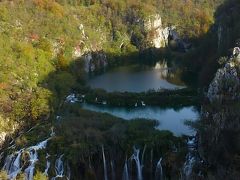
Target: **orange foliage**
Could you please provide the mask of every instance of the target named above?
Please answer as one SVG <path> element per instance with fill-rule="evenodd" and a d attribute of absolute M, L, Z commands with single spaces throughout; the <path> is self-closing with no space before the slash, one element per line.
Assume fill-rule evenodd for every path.
<path fill-rule="evenodd" d="M 7 83 L 2 82 L 1 84 L 0 82 L 0 89 L 7 89 L 8 87 Z"/>

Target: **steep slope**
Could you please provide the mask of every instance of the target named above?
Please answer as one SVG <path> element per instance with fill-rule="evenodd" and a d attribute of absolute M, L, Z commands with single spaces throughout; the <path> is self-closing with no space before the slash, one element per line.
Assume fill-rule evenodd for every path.
<path fill-rule="evenodd" d="M 213 179 L 238 179 L 240 176 L 239 172 L 240 162 L 239 156 L 240 148 L 239 140 L 240 136 L 240 117 L 239 112 L 240 106 L 239 102 L 240 94 L 240 62 L 239 47 L 236 47 L 233 54 L 231 58 L 227 59 L 222 68 L 218 70 L 208 90 L 207 96 L 208 102 L 203 105 L 202 110 L 201 120 L 199 124 L 199 150 L 201 157 L 208 163 L 207 168 L 205 172 L 208 178 Z"/>

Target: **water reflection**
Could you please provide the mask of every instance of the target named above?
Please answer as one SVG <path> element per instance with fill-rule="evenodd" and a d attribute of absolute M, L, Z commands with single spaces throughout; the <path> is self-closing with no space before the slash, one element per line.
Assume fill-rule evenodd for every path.
<path fill-rule="evenodd" d="M 159 126 L 157 128 L 161 130 L 168 130 L 172 132 L 176 135 L 179 136 L 183 134 L 188 135 L 193 135 L 194 131 L 184 124 L 185 120 L 190 120 L 194 121 L 198 118 L 198 114 L 197 109 L 196 111 L 194 107 L 186 107 L 176 110 L 172 108 L 165 109 L 158 107 L 154 107 L 150 106 L 134 108 L 115 107 L 111 107 L 102 105 L 95 105 L 85 103 L 81 104 L 82 108 L 85 109 L 103 113 L 108 113 L 117 117 L 119 117 L 128 120 L 134 119 L 138 118 L 153 119 L 157 120 L 159 122 Z"/>
<path fill-rule="evenodd" d="M 150 89 L 158 90 L 161 89 L 177 89 L 182 88 L 185 86 L 181 79 L 181 71 L 175 68 L 169 68 L 166 61 L 156 63 L 155 67 L 151 67 L 144 65 L 135 65 L 119 67 L 112 70 L 101 75 L 93 77 L 89 79 L 88 84 L 93 88 L 100 88 L 104 89 L 109 92 L 117 91 L 122 92 L 126 91 L 131 92 L 140 92 L 147 91 Z"/>

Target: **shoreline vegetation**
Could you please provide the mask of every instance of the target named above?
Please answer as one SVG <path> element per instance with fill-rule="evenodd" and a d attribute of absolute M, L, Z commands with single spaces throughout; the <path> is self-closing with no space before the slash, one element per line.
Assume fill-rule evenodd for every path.
<path fill-rule="evenodd" d="M 14 152 L 12 158 L 17 163 L 11 163 L 18 172 L 17 179 L 23 179 L 27 167 L 34 167 L 32 173 L 34 180 L 44 180 L 48 178 L 43 173 L 49 160 L 51 165 L 48 174 L 51 178 L 57 175 L 55 166 L 56 162 L 60 162 L 63 153 L 64 169 L 71 168 L 71 179 L 98 179 L 104 177 L 103 168 L 103 163 L 104 146 L 110 172 L 110 160 L 116 163 L 118 179 L 122 179 L 122 170 L 126 157 L 131 158 L 133 146 L 138 146 L 143 157 L 146 144 L 146 152 L 143 176 L 153 178 L 154 170 L 157 166 L 156 162 L 162 162 L 158 159 L 163 157 L 162 165 L 163 177 L 167 179 L 178 179 L 181 175 L 187 151 L 186 137 L 175 137 L 170 131 L 160 131 L 155 129 L 156 121 L 138 119 L 133 121 L 125 121 L 113 116 L 81 109 L 77 106 L 64 103 L 66 96 L 72 92 L 77 93 L 81 100 L 90 103 L 115 106 L 142 106 L 147 105 L 178 108 L 182 106 L 195 105 L 200 107 L 203 100 L 202 92 L 210 83 L 219 67 L 217 60 L 222 56 L 227 56 L 239 39 L 239 0 L 184 1 L 174 0 L 151 0 L 147 1 L 137 0 L 108 0 L 79 0 L 75 1 L 65 0 L 25 0 L 17 1 L 1 0 L 0 5 L 0 137 L 0 143 L 4 142 L 4 148 L 0 147 L 0 167 L 3 167 L 4 160 L 9 153 Z M 147 57 L 160 57 L 164 56 L 178 62 L 178 66 L 185 66 L 192 76 L 187 73 L 183 79 L 193 79 L 201 90 L 190 88 L 176 90 L 150 91 L 142 93 L 116 92 L 109 93 L 101 89 L 92 89 L 85 86 L 86 74 L 83 58 L 95 55 L 102 51 L 107 56 L 109 68 L 132 63 L 141 57 L 138 62 L 155 61 Z M 179 52 L 175 41 L 171 40 L 169 46 L 157 50 L 152 47 L 151 41 L 155 36 L 154 31 L 146 32 L 142 26 L 143 22 L 159 13 L 164 27 L 176 26 L 176 30 L 181 39 L 191 43 L 192 48 L 183 53 Z M 226 141 L 231 143 L 226 145 L 217 142 L 220 146 L 213 146 L 212 151 L 206 146 L 206 153 L 209 157 L 209 164 L 213 156 L 222 160 L 222 156 L 226 155 L 226 172 L 232 167 L 239 167 L 239 147 L 235 147 L 236 153 L 234 161 L 229 163 L 229 156 L 233 155 L 232 148 L 227 155 L 220 151 L 238 143 L 233 137 L 232 129 L 224 132 L 218 131 L 222 124 L 211 127 L 211 123 L 222 119 L 217 116 L 215 120 L 206 118 L 206 124 L 201 124 L 201 128 L 217 131 L 220 137 L 225 137 L 227 132 L 231 135 Z M 29 151 L 25 153 L 19 153 L 20 148 L 33 145 L 48 137 L 53 125 L 56 134 L 49 142 L 44 149 L 39 149 L 39 157 L 32 162 Z M 212 171 L 215 161 L 203 173 L 204 178 L 223 177 L 221 172 Z M 211 141 L 217 140 L 219 136 L 211 136 L 208 130 L 202 149 L 208 143 L 214 145 Z M 137 178 L 136 163 L 132 161 L 133 168 L 131 172 L 133 176 Z M 7 173 L 0 170 L 0 179 L 7 179 Z M 235 173 L 225 175 L 234 179 Z M 228 110 L 219 113 L 227 115 Z M 229 114 L 230 119 L 236 117 Z M 236 122 L 231 125 L 236 128 Z M 215 151 L 220 152 L 217 157 Z M 13 148 L 10 152 L 8 146 Z"/>
<path fill-rule="evenodd" d="M 129 92 L 108 92 L 102 89 L 89 89 L 76 92 L 83 95 L 79 95 L 80 102 L 84 102 L 94 104 L 98 104 L 114 106 L 119 106 L 119 107 L 123 106 L 127 107 L 142 106 L 149 105 L 153 106 L 157 106 L 165 108 L 170 107 L 179 108 L 185 106 L 189 106 L 193 105 L 195 106 L 200 105 L 200 101 L 201 97 L 197 89 L 191 88 L 186 88 L 173 90 L 169 90 L 165 89 L 156 91 L 155 90 L 151 90 L 144 92 L 137 93 Z"/>

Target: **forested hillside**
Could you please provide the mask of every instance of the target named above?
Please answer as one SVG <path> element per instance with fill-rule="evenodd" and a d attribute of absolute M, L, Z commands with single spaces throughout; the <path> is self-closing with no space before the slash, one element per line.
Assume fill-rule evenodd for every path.
<path fill-rule="evenodd" d="M 177 27 L 177 29 L 182 36 L 190 38 L 197 38 L 206 33 L 213 22 L 213 17 L 214 7 L 218 4 L 214 1 L 145 1 L 139 1 L 135 0 L 127 1 L 84 1 L 25 0 L 21 1 L 4 1 L 0 2 L 0 68 L 0 80 L 1 128 L 5 128 L 7 123 L 7 130 L 15 129 L 14 122 L 23 123 L 23 125 L 30 124 L 39 120 L 48 119 L 50 114 L 59 103 L 61 99 L 68 93 L 70 89 L 81 84 L 84 80 L 83 62 L 76 60 L 74 53 L 79 51 L 83 54 L 89 51 L 103 51 L 111 56 L 111 58 L 124 56 L 138 51 L 139 47 L 147 44 L 144 32 L 139 24 L 139 21 L 157 13 L 161 14 L 162 20 L 165 25 L 171 24 Z M 138 39 L 137 43 L 132 41 L 134 35 Z M 124 48 L 118 48 L 124 42 L 125 44 Z"/>
<path fill-rule="evenodd" d="M 79 167 L 85 169 L 86 164 L 99 155 L 99 144 L 105 144 L 109 147 L 114 146 L 114 151 L 122 150 L 117 160 L 122 163 L 126 152 L 130 152 L 135 141 L 144 146 L 144 143 L 151 144 L 147 150 L 166 155 L 165 164 L 167 175 L 176 177 L 185 152 L 183 139 L 176 137 L 171 133 L 163 131 L 157 131 L 155 121 L 146 122 L 142 120 L 134 122 L 126 122 L 118 118 L 82 110 L 73 105 L 65 104 L 66 96 L 75 91 L 80 91 L 88 95 L 93 102 L 97 101 L 95 96 L 100 94 L 113 99 L 114 104 L 119 104 L 118 100 L 126 104 L 131 104 L 129 98 L 142 98 L 142 94 L 112 94 L 98 90 L 91 90 L 85 85 L 89 74 L 99 73 L 102 69 L 140 61 L 146 63 L 153 58 L 171 58 L 187 71 L 186 78 L 193 78 L 197 87 L 201 90 L 207 87 L 212 79 L 218 67 L 226 61 L 226 57 L 219 59 L 219 57 L 229 55 L 235 45 L 240 43 L 240 4 L 239 0 L 84 0 L 0 0 L 0 147 L 7 147 L 12 140 L 17 137 L 15 144 L 17 148 L 24 147 L 45 138 L 52 125 L 58 130 L 56 138 L 53 138 L 49 151 L 53 154 L 57 152 L 64 152 L 69 160 L 74 174 L 77 178 L 87 176 L 91 178 L 93 173 L 90 167 L 79 176 Z M 183 106 L 181 92 L 191 99 L 192 91 L 182 90 L 170 93 L 168 97 L 175 105 Z M 156 42 L 162 47 L 153 46 L 157 33 L 164 33 L 167 29 L 169 43 L 163 43 L 164 37 Z M 189 48 L 178 48 L 169 30 L 177 34 L 177 40 L 188 44 Z M 151 101 L 157 101 L 154 92 L 144 96 Z M 39 131 L 29 132 L 25 135 L 21 136 L 25 132 L 40 124 Z M 59 124 L 55 123 L 60 113 L 67 114 Z M 172 147 L 178 144 L 179 155 L 172 154 Z M 164 104 L 166 99 L 163 92 L 158 94 Z M 43 170 L 45 165 L 41 162 L 37 169 Z M 171 99 L 175 97 L 179 98 L 179 102 Z M 112 151 L 108 157 L 116 155 Z M 154 173 L 148 169 L 146 174 Z M 3 154 L 0 150 L 0 160 Z M 53 167 L 50 173 L 54 174 Z M 41 159 L 46 158 L 41 154 Z M 159 138 L 164 140 L 159 142 Z M 4 163 L 0 161 L 0 166 Z M 92 164 L 97 165 L 97 161 Z"/>

